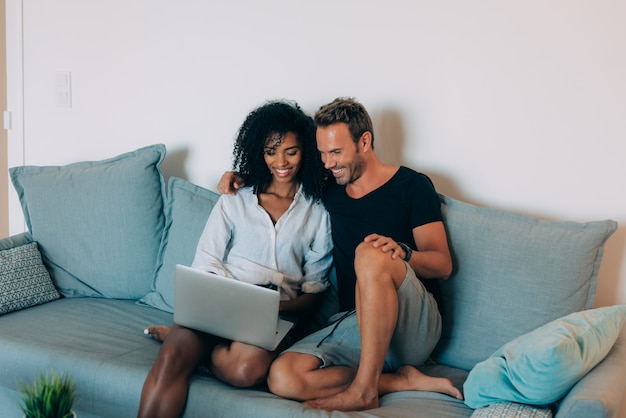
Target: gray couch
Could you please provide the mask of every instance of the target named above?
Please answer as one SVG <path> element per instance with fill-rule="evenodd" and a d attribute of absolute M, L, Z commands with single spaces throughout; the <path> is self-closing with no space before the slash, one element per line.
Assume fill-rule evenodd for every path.
<path fill-rule="evenodd" d="M 2 417 L 20 417 L 18 387 L 50 369 L 73 376 L 78 387 L 76 409 L 79 417 L 135 417 L 144 380 L 161 345 L 142 334 L 146 324 L 172 323 L 174 264 L 190 264 L 195 243 L 218 195 L 181 179 L 171 178 L 167 185 L 158 167 L 166 153 L 163 145 L 153 145 L 103 161 L 79 163 L 61 167 L 20 167 L 11 169 L 11 177 L 22 203 L 29 232 L 0 240 L 0 329 L 0 409 Z M 233 388 L 199 372 L 193 376 L 185 417 L 298 417 L 302 416 L 437 417 L 504 416 L 546 416 L 591 418 L 616 416 L 626 385 L 626 306 L 592 309 L 604 244 L 617 227 L 614 221 L 581 223 L 544 221 L 500 210 L 476 207 L 441 195 L 455 266 L 453 277 L 442 283 L 444 319 L 444 332 L 430 364 L 421 367 L 425 373 L 448 377 L 466 392 L 467 403 L 437 393 L 401 392 L 382 396 L 380 408 L 363 412 L 333 413 L 310 409 L 299 403 L 274 396 L 264 387 L 246 390 Z M 319 327 L 336 309 L 334 287 L 311 324 Z M 516 367 L 527 381 L 519 383 Z"/>

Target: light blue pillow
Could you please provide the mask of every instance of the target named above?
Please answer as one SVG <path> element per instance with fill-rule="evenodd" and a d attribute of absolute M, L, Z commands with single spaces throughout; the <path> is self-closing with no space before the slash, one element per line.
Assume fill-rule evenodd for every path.
<path fill-rule="evenodd" d="M 486 360 L 476 365 L 470 372 L 464 384 L 465 403 L 472 408 L 478 408 L 497 402 L 507 401 L 535 405 L 548 405 L 562 398 L 571 388 L 580 379 L 606 356 L 615 342 L 626 319 L 626 305 L 617 305 L 574 313 L 549 323 L 504 345 Z"/>
<path fill-rule="evenodd" d="M 174 272 L 176 264 L 191 265 L 194 259 L 196 247 L 210 213 L 219 198 L 219 194 L 206 189 L 179 178 L 171 177 L 168 186 L 168 199 L 166 209 L 166 223 L 159 253 L 157 267 L 151 292 L 141 299 L 140 303 L 173 313 L 174 295 Z"/>
<path fill-rule="evenodd" d="M 138 299 L 147 293 L 150 289 L 164 225 L 163 205 L 165 186 L 159 166 L 165 155 L 165 145 L 157 144 L 101 161 L 80 162 L 64 166 L 23 166 L 10 169 L 11 178 L 20 199 L 27 226 L 34 240 L 38 242 L 45 264 L 57 289 L 67 297 L 87 296 L 126 299 Z"/>
<path fill-rule="evenodd" d="M 469 371 L 477 363 L 485 359 L 505 343 L 550 321 L 593 306 L 599 270 L 605 242 L 616 231 L 617 223 L 610 220 L 584 223 L 568 222 L 552 222 L 501 210 L 475 206 L 442 196 L 442 207 L 454 260 L 455 270 L 449 279 L 440 283 L 443 296 L 443 329 L 440 341 L 433 354 L 433 359 L 439 363 Z"/>

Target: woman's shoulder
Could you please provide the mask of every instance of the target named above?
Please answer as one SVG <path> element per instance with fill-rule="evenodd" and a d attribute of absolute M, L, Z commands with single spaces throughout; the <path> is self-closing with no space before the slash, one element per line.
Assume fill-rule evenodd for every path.
<path fill-rule="evenodd" d="M 245 187 L 240 189 L 234 194 L 224 194 L 220 195 L 219 200 L 221 201 L 221 205 L 227 207 L 239 206 L 248 204 L 255 199 L 252 187 Z"/>
<path fill-rule="evenodd" d="M 321 198 L 316 199 L 312 197 L 307 195 L 303 192 L 302 188 L 301 186 L 296 195 L 299 201 L 306 205 L 317 208 L 324 208 L 323 202 Z"/>
<path fill-rule="evenodd" d="M 236 190 L 238 191 L 233 194 L 224 194 L 220 195 L 220 199 L 222 199 L 228 201 L 233 201 L 249 199 L 250 197 L 254 195 L 253 188 L 247 186 Z"/>
<path fill-rule="evenodd" d="M 328 217 L 328 212 L 324 204 L 321 200 L 312 199 L 311 197 L 306 197 L 303 195 L 301 195 L 300 198 L 302 202 L 303 206 L 307 207 L 306 211 L 310 215 L 307 215 L 313 219 L 317 219 L 319 222 Z"/>

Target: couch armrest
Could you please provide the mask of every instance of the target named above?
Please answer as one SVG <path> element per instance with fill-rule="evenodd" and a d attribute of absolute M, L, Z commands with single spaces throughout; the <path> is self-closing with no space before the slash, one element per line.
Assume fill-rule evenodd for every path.
<path fill-rule="evenodd" d="M 555 418 L 617 418 L 622 398 L 626 388 L 626 326 L 624 326 L 616 342 L 604 360 L 600 363 L 578 382 L 561 402 Z"/>

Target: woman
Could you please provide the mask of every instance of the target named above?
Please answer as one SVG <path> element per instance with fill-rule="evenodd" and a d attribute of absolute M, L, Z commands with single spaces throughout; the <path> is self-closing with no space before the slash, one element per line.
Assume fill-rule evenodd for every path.
<path fill-rule="evenodd" d="M 247 186 L 235 195 L 222 195 L 212 211 L 198 244 L 192 267 L 256 284 L 277 288 L 281 295 L 280 314 L 297 316 L 309 312 L 316 306 L 317 298 L 328 286 L 327 276 L 332 263 L 332 243 L 328 216 L 320 201 L 324 185 L 324 170 L 316 148 L 314 123 L 296 104 L 280 101 L 270 102 L 251 112 L 240 128 L 234 148 L 234 169 L 239 172 Z M 174 324 L 172 328 L 161 326 L 146 329 L 152 336 L 164 342 L 144 385 L 139 412 L 139 417 L 177 417 L 183 413 L 188 391 L 188 379 L 198 365 L 206 366 L 218 379 L 239 387 L 250 387 L 264 382 L 270 365 L 280 349 L 273 352 L 239 342 L 230 341 Z"/>

